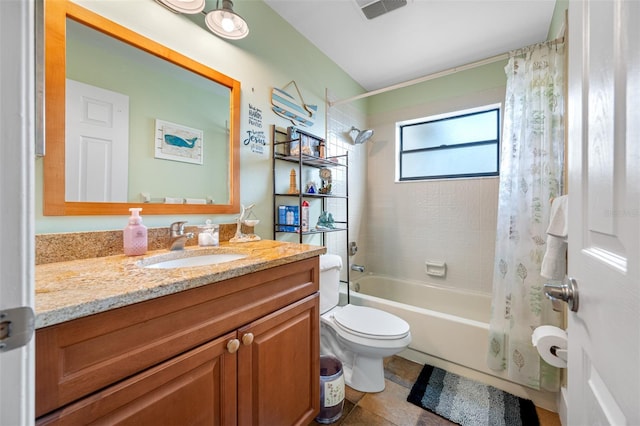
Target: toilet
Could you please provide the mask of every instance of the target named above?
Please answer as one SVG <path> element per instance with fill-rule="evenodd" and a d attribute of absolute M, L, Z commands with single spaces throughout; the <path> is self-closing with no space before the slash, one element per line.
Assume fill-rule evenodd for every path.
<path fill-rule="evenodd" d="M 352 305 L 338 306 L 339 297 L 340 275 L 343 260 L 337 255 L 328 254 L 320 256 L 320 355 L 333 355 L 343 363 L 343 372 L 346 384 L 356 390 L 363 392 L 381 392 L 385 386 L 383 358 L 396 354 L 407 348 L 411 342 L 410 325 L 399 317 L 375 308 Z"/>

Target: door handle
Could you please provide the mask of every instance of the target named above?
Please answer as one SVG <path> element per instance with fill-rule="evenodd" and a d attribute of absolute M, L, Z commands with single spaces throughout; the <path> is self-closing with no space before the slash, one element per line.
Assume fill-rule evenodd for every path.
<path fill-rule="evenodd" d="M 567 283 L 557 284 L 552 284 L 550 283 L 544 284 L 543 289 L 545 296 L 553 302 L 560 301 L 566 302 L 572 312 L 577 312 L 579 307 L 578 285 L 575 279 L 569 276 Z"/>

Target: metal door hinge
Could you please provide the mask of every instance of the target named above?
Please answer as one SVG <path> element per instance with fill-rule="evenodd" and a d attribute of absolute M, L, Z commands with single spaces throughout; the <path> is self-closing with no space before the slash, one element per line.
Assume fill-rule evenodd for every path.
<path fill-rule="evenodd" d="M 5 352 L 26 345 L 31 339 L 33 335 L 35 327 L 35 317 L 32 308 L 28 307 L 17 307 L 19 308 L 6 309 L 0 310 L 0 352 Z"/>

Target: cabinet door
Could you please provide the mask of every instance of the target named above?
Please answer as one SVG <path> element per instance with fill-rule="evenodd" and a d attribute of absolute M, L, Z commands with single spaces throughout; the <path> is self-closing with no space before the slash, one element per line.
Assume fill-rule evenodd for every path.
<path fill-rule="evenodd" d="M 243 344 L 238 351 L 238 425 L 307 425 L 319 413 L 319 297 L 317 293 L 294 304 L 275 312 L 240 329 L 238 335 Z"/>
<path fill-rule="evenodd" d="M 37 425 L 48 424 L 150 425 L 231 425 L 236 423 L 236 386 L 237 358 L 235 353 L 229 353 L 226 344 L 237 337 L 234 332 L 194 349 L 68 406 L 38 420 Z"/>

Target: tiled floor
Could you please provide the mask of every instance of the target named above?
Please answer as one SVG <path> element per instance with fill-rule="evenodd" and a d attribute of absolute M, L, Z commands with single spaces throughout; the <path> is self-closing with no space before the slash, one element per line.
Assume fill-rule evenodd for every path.
<path fill-rule="evenodd" d="M 437 415 L 422 409 L 406 401 L 411 387 L 422 369 L 423 365 L 396 356 L 385 359 L 385 368 L 386 386 L 384 392 L 364 394 L 347 387 L 342 417 L 332 425 L 351 426 L 357 425 L 376 426 L 436 426 L 453 425 L 455 424 Z M 560 426 L 561 424 L 557 414 L 537 407 L 538 416 L 541 426 Z M 315 421 L 309 425 L 319 425 Z"/>

